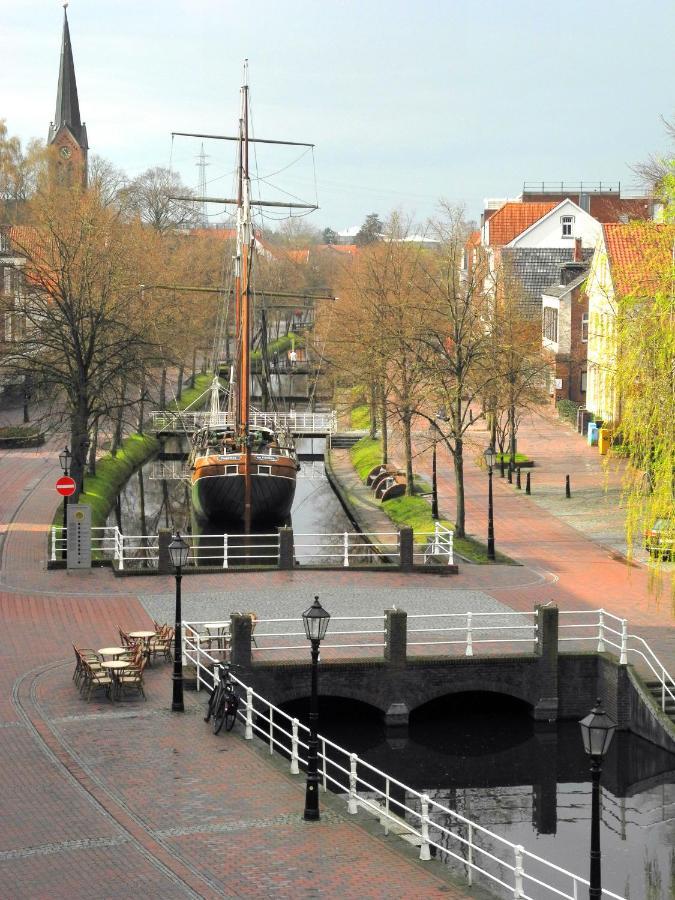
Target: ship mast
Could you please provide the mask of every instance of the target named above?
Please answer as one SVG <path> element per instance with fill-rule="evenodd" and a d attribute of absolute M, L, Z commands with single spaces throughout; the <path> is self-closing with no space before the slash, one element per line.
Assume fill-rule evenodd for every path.
<path fill-rule="evenodd" d="M 241 89 L 242 105 L 240 123 L 239 167 L 237 221 L 237 259 L 236 302 L 239 337 L 239 364 L 237 418 L 237 430 L 245 456 L 244 475 L 244 532 L 249 535 L 251 528 L 251 443 L 249 438 L 250 404 L 251 287 L 250 282 L 252 262 L 253 229 L 251 219 L 251 191 L 249 169 L 248 118 L 248 60 L 244 64 L 244 82 Z"/>

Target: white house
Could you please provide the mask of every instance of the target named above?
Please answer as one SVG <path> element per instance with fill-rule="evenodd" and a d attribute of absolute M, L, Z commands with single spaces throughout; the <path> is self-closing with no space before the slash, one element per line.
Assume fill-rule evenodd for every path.
<path fill-rule="evenodd" d="M 602 227 L 599 222 L 570 199 L 564 199 L 506 244 L 506 248 L 535 249 L 573 249 L 576 237 L 580 239 L 583 248 L 594 249 L 601 237 Z"/>

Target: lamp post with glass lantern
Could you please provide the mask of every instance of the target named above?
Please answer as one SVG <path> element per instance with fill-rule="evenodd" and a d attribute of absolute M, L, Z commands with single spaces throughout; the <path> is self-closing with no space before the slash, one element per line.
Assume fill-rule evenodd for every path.
<path fill-rule="evenodd" d="M 71 456 L 70 449 L 66 446 L 59 454 L 59 460 L 64 476 L 69 476 L 69 464 Z M 64 495 L 63 500 L 63 532 L 64 534 L 67 527 L 67 513 L 68 497 Z M 64 546 L 62 550 L 62 558 L 67 560 L 67 546 L 64 541 Z"/>
<path fill-rule="evenodd" d="M 483 453 L 488 472 L 488 526 L 487 549 L 487 556 L 489 560 L 495 561 L 495 553 L 493 503 L 493 486 L 492 482 L 493 476 L 493 470 L 496 460 L 496 454 L 493 446 L 489 445 Z"/>
<path fill-rule="evenodd" d="M 172 711 L 184 711 L 182 661 L 182 625 L 181 592 L 182 569 L 187 562 L 190 547 L 177 531 L 173 536 L 168 548 L 171 561 L 175 568 L 175 623 L 174 646 L 173 689 Z"/>
<path fill-rule="evenodd" d="M 330 615 L 321 605 L 317 594 L 311 607 L 304 611 L 302 615 L 306 636 L 311 643 L 311 693 L 309 723 L 308 757 L 304 816 L 305 820 L 316 820 L 320 819 L 318 789 L 319 784 L 318 767 L 318 742 L 317 737 L 318 715 L 318 666 L 320 642 L 324 638 L 330 619 Z"/>
<path fill-rule="evenodd" d="M 591 757 L 592 793 L 592 800 L 589 893 L 589 900 L 601 900 L 602 895 L 601 880 L 600 817 L 600 782 L 602 761 L 608 750 L 617 725 L 603 710 L 600 698 L 590 713 L 579 722 L 585 751 Z"/>

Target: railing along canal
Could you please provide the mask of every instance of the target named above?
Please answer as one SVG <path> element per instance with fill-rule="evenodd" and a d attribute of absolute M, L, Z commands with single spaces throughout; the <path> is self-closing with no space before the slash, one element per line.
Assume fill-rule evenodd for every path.
<path fill-rule="evenodd" d="M 401 532 L 370 533 L 360 532 L 337 532 L 333 533 L 293 533 L 293 557 L 295 565 L 311 565 L 347 567 L 372 564 L 399 564 L 401 560 Z M 189 566 L 213 566 L 225 569 L 239 565 L 261 564 L 280 564 L 280 538 L 277 532 L 246 537 L 239 534 L 197 534 L 190 536 Z M 159 557 L 159 535 L 130 535 L 122 533 L 117 526 L 92 527 L 92 550 L 97 558 L 113 560 L 119 570 L 126 571 L 136 568 L 147 569 L 157 568 Z M 453 532 L 437 523 L 434 532 L 417 532 L 414 536 L 412 557 L 415 565 L 453 565 Z M 52 526 L 50 533 L 49 558 L 53 563 L 62 558 L 67 546 L 67 529 L 62 526 Z"/>
<path fill-rule="evenodd" d="M 419 846 L 419 860 L 430 861 L 432 854 L 448 858 L 463 866 L 470 885 L 478 874 L 516 900 L 546 900 L 553 897 L 578 900 L 587 894 L 588 880 L 551 862 L 419 792 L 365 761 L 324 736 L 318 735 L 320 778 L 324 791 L 329 788 L 346 799 L 348 813 L 354 815 L 362 810 L 376 817 L 385 834 L 392 832 Z M 270 754 L 277 752 L 290 759 L 290 774 L 300 774 L 300 765 L 307 766 L 309 728 L 272 704 L 235 676 L 231 676 L 241 689 L 242 699 L 238 715 L 244 726 L 244 739 L 252 740 L 255 733 L 268 744 Z M 211 690 L 218 676 L 215 667 L 220 660 L 189 637 L 191 625 L 186 623 L 186 656 L 196 667 L 198 685 Z M 624 900 L 620 895 L 603 888 L 602 896 L 614 900 Z"/>

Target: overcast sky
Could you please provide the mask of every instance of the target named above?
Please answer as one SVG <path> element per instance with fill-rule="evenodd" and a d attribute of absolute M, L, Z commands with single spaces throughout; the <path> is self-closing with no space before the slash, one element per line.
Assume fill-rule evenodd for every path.
<path fill-rule="evenodd" d="M 672 116 L 675 109 L 675 4 L 670 0 L 412 0 L 238 0 L 73 0 L 68 9 L 82 116 L 87 125 L 91 149 L 133 176 L 152 166 L 173 164 L 190 186 L 197 188 L 199 141 L 171 138 L 171 131 L 235 133 L 243 58 L 249 58 L 254 129 L 257 136 L 314 142 L 319 209 L 308 221 L 338 230 L 362 222 L 366 214 L 401 208 L 421 220 L 433 213 L 438 197 L 466 203 L 469 217 L 479 218 L 483 197 L 517 196 L 524 180 L 615 181 L 635 183 L 629 165 L 666 145 L 659 115 Z M 63 11 L 58 0 L 0 0 L 0 111 L 13 135 L 44 138 L 54 113 Z M 296 150 L 265 148 L 257 153 L 258 195 L 279 200 L 279 188 L 311 202 L 314 197 L 314 161 Z M 207 141 L 209 194 L 229 195 L 233 162 L 230 145 Z"/>

